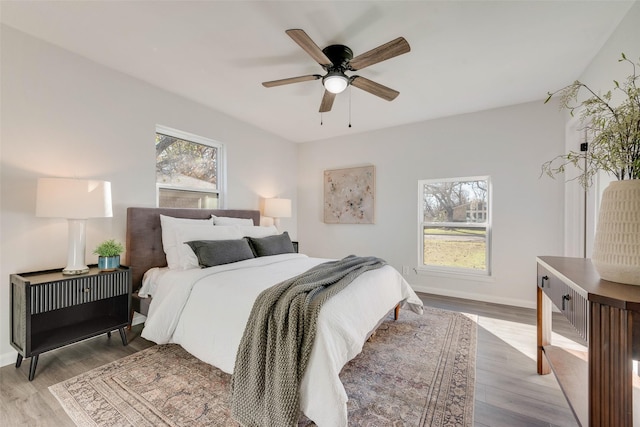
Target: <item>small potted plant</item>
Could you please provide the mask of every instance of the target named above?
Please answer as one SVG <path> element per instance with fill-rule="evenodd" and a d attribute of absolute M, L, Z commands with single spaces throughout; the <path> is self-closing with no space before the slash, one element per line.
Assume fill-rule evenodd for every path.
<path fill-rule="evenodd" d="M 123 245 L 113 239 L 109 239 L 99 244 L 95 249 L 93 253 L 99 256 L 98 261 L 98 267 L 100 271 L 113 271 L 120 267 L 120 255 L 124 250 Z"/>

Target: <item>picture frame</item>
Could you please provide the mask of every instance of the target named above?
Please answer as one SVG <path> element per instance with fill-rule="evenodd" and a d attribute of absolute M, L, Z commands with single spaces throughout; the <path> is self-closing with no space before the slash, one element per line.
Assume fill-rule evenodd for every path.
<path fill-rule="evenodd" d="M 328 170 L 324 170 L 324 201 L 323 218 L 325 223 L 330 224 L 375 224 L 375 165 Z"/>

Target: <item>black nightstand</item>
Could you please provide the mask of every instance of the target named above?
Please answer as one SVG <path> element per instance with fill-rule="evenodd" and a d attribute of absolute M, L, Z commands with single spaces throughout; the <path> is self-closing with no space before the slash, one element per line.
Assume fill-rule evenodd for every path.
<path fill-rule="evenodd" d="M 299 251 L 299 245 L 297 241 L 292 241 L 293 246 L 294 248 L 294 250 L 297 254 Z"/>
<path fill-rule="evenodd" d="M 122 266 L 116 271 L 100 272 L 96 266 L 91 266 L 89 273 L 75 276 L 62 275 L 61 270 L 52 270 L 10 275 L 11 289 L 11 344 L 18 352 L 16 367 L 20 367 L 23 358 L 31 357 L 29 380 L 33 380 L 39 355 L 44 352 L 105 333 L 110 337 L 113 330 L 119 331 L 123 345 L 128 345 L 124 328 L 128 325 L 131 300 L 131 273 L 128 267 Z"/>

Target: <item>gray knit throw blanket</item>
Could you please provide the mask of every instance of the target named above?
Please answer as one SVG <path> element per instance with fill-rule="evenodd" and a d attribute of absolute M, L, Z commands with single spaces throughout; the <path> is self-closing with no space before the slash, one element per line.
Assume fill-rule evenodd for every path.
<path fill-rule="evenodd" d="M 343 259 L 320 264 L 301 274 L 263 291 L 255 301 L 237 353 L 231 385 L 232 391 L 232 417 L 244 426 L 276 426 L 281 427 L 297 425 L 300 414 L 299 401 L 299 385 L 307 365 L 316 333 L 316 322 L 320 309 L 325 301 L 343 289 L 363 272 L 385 266 L 386 261 L 373 257 L 358 257 L 351 255 Z"/>

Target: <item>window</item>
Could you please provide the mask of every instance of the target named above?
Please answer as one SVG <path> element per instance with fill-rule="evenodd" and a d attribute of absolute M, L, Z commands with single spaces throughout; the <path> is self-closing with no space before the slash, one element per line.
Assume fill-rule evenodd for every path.
<path fill-rule="evenodd" d="M 419 259 L 418 268 L 424 270 L 453 272 L 484 275 L 490 275 L 490 177 L 467 177 L 435 180 L 421 180 L 418 187 L 419 211 Z"/>
<path fill-rule="evenodd" d="M 164 127 L 156 126 L 156 173 L 157 207 L 196 208 L 205 208 L 210 209 L 222 207 L 222 167 L 223 145 L 213 140 Z"/>

